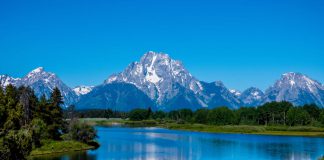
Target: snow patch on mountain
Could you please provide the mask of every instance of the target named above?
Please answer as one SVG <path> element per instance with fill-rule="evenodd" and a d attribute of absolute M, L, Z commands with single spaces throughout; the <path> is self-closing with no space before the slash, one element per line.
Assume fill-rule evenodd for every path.
<path fill-rule="evenodd" d="M 93 90 L 94 86 L 88 86 L 80 85 L 82 86 L 78 86 L 74 88 L 73 89 L 73 90 L 78 96 L 87 94 L 92 91 L 92 88 Z"/>

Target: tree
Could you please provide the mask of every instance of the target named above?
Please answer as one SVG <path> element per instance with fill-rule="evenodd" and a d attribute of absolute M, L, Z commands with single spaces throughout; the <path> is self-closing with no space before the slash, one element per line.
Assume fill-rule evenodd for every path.
<path fill-rule="evenodd" d="M 290 126 L 301 125 L 306 125 L 310 123 L 311 119 L 311 118 L 308 112 L 299 107 L 294 107 L 292 108 L 288 111 L 287 116 L 288 123 Z"/>
<path fill-rule="evenodd" d="M 269 102 L 264 104 L 264 105 L 257 107 L 257 120 L 258 124 L 266 124 L 264 125 L 273 124 L 286 124 L 287 113 L 290 108 L 294 106 L 291 103 L 283 101 L 284 102 Z"/>
<path fill-rule="evenodd" d="M 46 130 L 46 125 L 44 121 L 38 118 L 36 118 L 32 120 L 29 128 L 30 128 L 32 133 L 32 137 L 33 143 L 35 147 L 40 147 L 41 145 L 41 144 L 40 140 L 44 138 L 47 138 L 48 136 Z"/>
<path fill-rule="evenodd" d="M 211 110 L 208 114 L 208 120 L 210 124 L 219 125 L 223 125 L 232 124 L 234 116 L 233 111 L 226 107 L 221 107 Z"/>
<path fill-rule="evenodd" d="M 180 109 L 179 111 L 180 119 L 184 121 L 189 122 L 192 120 L 193 113 L 191 109 Z"/>
<path fill-rule="evenodd" d="M 6 106 L 5 95 L 3 90 L 1 86 L 0 89 L 0 130 L 2 129 L 5 122 L 7 118 Z"/>
<path fill-rule="evenodd" d="M 208 119 L 207 119 L 209 111 L 206 109 L 199 109 L 195 111 L 194 116 L 194 122 L 197 123 L 206 124 L 208 123 Z"/>
<path fill-rule="evenodd" d="M 162 111 L 157 111 L 153 114 L 153 118 L 156 119 L 162 119 L 166 117 L 166 113 Z"/>
<path fill-rule="evenodd" d="M 29 124 L 33 117 L 31 116 L 34 114 L 36 105 L 37 103 L 37 98 L 35 95 L 33 90 L 29 87 L 20 86 L 18 90 L 19 92 L 19 103 L 21 104 L 23 112 L 23 117 L 21 120 L 22 125 L 23 125 Z"/>
<path fill-rule="evenodd" d="M 256 108 L 252 107 L 242 107 L 237 110 L 236 109 L 237 119 L 237 124 L 244 124 L 248 125 L 255 124 L 257 119 L 257 112 Z"/>
<path fill-rule="evenodd" d="M 178 121 L 180 119 L 180 115 L 179 111 L 175 110 L 171 111 L 168 113 L 168 116 L 170 119 Z"/>
<path fill-rule="evenodd" d="M 6 151 L 6 155 L 7 155 L 5 159 L 19 160 L 23 160 L 24 159 L 28 156 L 32 149 L 32 135 L 29 130 L 25 129 L 20 129 L 22 130 L 10 130 L 6 136 L 4 137 L 3 144 Z"/>
<path fill-rule="evenodd" d="M 152 118 L 152 113 L 153 115 L 151 107 L 148 107 L 146 119 L 148 119 Z"/>
<path fill-rule="evenodd" d="M 66 113 L 67 111 L 67 118 L 71 120 L 73 120 L 76 116 L 75 105 L 71 105 L 67 108 Z"/>
<path fill-rule="evenodd" d="M 148 111 L 149 110 L 143 109 L 135 109 L 131 111 L 130 110 L 129 116 L 130 120 L 136 121 L 140 121 L 146 119 L 147 119 Z"/>
<path fill-rule="evenodd" d="M 60 130 L 61 132 L 64 126 L 63 113 L 61 106 L 65 103 L 63 103 L 63 98 L 59 89 L 57 87 L 55 88 L 54 88 L 52 93 L 51 94 L 49 102 L 50 102 L 49 104 L 51 111 L 50 109 L 50 114 L 52 121 L 52 122 L 48 127 L 48 132 L 49 132 L 52 139 L 60 139 L 60 134 L 61 136 Z"/>
<path fill-rule="evenodd" d="M 305 104 L 302 108 L 306 111 L 308 112 L 312 119 L 313 120 L 318 120 L 321 112 L 320 113 L 320 108 L 315 104 Z"/>
<path fill-rule="evenodd" d="M 97 133 L 95 129 L 91 126 L 85 123 L 82 123 L 77 120 L 72 120 L 69 125 L 69 130 L 68 134 L 66 138 L 70 140 L 74 140 L 86 143 L 91 143 L 96 137 L 97 139 Z"/>
<path fill-rule="evenodd" d="M 113 113 L 112 109 L 109 109 L 105 110 L 105 115 L 107 119 L 112 118 L 113 118 Z"/>
<path fill-rule="evenodd" d="M 320 123 L 324 126 L 324 109 L 322 109 L 322 111 L 320 113 L 319 119 Z"/>

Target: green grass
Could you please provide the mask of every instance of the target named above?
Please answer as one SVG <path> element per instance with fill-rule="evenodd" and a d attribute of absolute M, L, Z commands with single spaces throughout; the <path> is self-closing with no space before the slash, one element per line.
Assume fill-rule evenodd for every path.
<path fill-rule="evenodd" d="M 42 147 L 35 149 L 31 152 L 30 156 L 42 155 L 49 154 L 67 152 L 74 151 L 78 151 L 92 149 L 95 147 L 79 142 L 75 141 L 52 141 L 46 140 L 48 141 L 42 142 L 44 143 Z"/>
<path fill-rule="evenodd" d="M 160 121 L 150 120 L 138 121 L 134 121 L 119 119 L 106 119 L 88 118 L 86 119 L 81 119 L 85 122 L 92 125 L 107 126 L 111 126 L 116 124 L 135 127 L 148 127 L 153 126 L 171 129 L 180 130 L 196 131 L 200 132 L 223 133 L 236 133 L 249 134 L 272 135 L 298 136 L 307 136 L 320 137 L 324 137 L 324 128 L 319 127 L 307 126 L 293 126 L 295 127 L 279 125 L 275 126 L 247 125 L 230 125 L 218 126 L 214 125 L 196 124 L 185 123 L 183 124 L 179 124 L 172 121 Z"/>
<path fill-rule="evenodd" d="M 237 133 L 250 134 L 271 135 L 295 136 L 307 136 L 320 137 L 324 137 L 324 129 L 322 128 L 306 126 L 298 126 L 294 127 L 282 126 L 263 126 L 241 125 L 234 125 L 216 126 L 212 125 L 194 124 L 167 124 L 163 127 L 171 129 L 184 130 L 196 131 L 205 132 L 209 132 L 216 133 L 214 132 L 223 133 Z"/>

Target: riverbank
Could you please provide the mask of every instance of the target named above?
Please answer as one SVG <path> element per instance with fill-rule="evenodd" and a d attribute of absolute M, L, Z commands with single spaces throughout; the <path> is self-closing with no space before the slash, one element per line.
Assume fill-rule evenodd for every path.
<path fill-rule="evenodd" d="M 122 125 L 134 127 L 158 127 L 177 130 L 198 131 L 198 132 L 221 133 L 231 133 L 250 134 L 269 135 L 292 136 L 301 136 L 320 137 L 324 137 L 324 128 L 319 127 L 307 126 L 267 126 L 245 125 L 232 125 L 218 126 L 214 125 L 196 124 L 184 123 L 186 124 L 180 124 L 173 122 L 160 122 L 153 120 L 134 121 L 119 119 L 109 119 L 99 118 L 101 119 L 96 118 L 92 119 L 93 118 L 81 119 L 83 121 L 91 125 L 105 126 L 109 126 Z"/>
<path fill-rule="evenodd" d="M 42 147 L 34 149 L 30 154 L 30 156 L 38 156 L 52 154 L 62 153 L 66 152 L 79 151 L 86 150 L 95 149 L 95 147 L 87 144 L 75 141 L 48 141 L 44 143 Z"/>

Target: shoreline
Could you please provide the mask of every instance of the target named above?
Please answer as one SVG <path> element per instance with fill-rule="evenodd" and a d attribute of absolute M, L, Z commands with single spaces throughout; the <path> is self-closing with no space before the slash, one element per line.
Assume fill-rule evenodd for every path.
<path fill-rule="evenodd" d="M 96 126 L 117 126 L 140 127 L 159 127 L 167 129 L 175 130 L 192 131 L 200 132 L 215 133 L 229 133 L 248 134 L 261 135 L 284 136 L 296 136 L 315 137 L 324 138 L 324 128 L 320 127 L 306 126 L 277 126 L 243 125 L 225 125 L 221 126 L 201 124 L 192 124 L 162 123 L 152 120 L 137 121 L 121 120 L 111 120 L 107 119 L 105 120 L 87 119 L 83 122 Z"/>
<path fill-rule="evenodd" d="M 48 143 L 39 148 L 33 149 L 29 156 L 30 158 L 35 157 L 39 157 L 49 155 L 66 153 L 70 152 L 85 151 L 94 149 L 97 147 L 83 143 L 75 141 L 52 141 Z"/>

